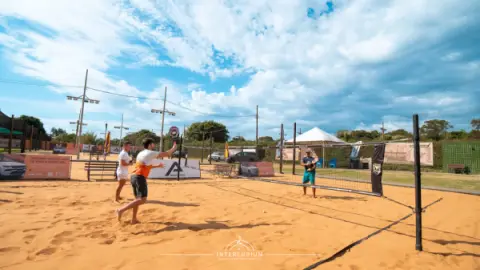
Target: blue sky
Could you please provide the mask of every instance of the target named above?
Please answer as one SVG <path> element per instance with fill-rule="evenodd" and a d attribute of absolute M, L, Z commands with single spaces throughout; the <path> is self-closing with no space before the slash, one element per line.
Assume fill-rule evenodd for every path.
<path fill-rule="evenodd" d="M 33 115 L 42 119 L 48 128 L 59 127 L 72 131 L 74 127 L 68 123 L 77 119 L 80 103 L 66 100 L 66 95 L 81 95 L 85 77 L 85 69 L 89 72 L 87 96 L 101 101 L 99 105 L 87 105 L 85 111 L 86 131 L 103 132 L 105 121 L 112 127 L 119 124 L 123 113 L 125 125 L 132 130 L 149 129 L 160 132 L 160 115 L 150 113 L 151 108 L 161 109 L 164 87 L 168 88 L 167 109 L 176 112 L 176 116 L 166 116 L 166 129 L 172 125 L 182 127 L 196 121 L 215 120 L 225 124 L 233 136 L 240 135 L 250 139 L 255 137 L 255 107 L 259 106 L 259 135 L 278 137 L 280 123 L 285 124 L 287 136 L 292 136 L 293 121 L 304 131 L 315 126 L 332 133 L 340 129 L 379 129 L 384 121 L 387 130 L 402 128 L 411 130 L 411 115 L 418 112 L 422 121 L 436 118 L 449 120 L 456 129 L 468 129 L 471 119 L 480 117 L 480 13 L 480 1 L 427 0 L 411 1 L 367 0 L 357 1 L 316 1 L 312 0 L 284 1 L 251 0 L 237 1 L 203 0 L 125 0 L 47 1 L 5 0 L 0 2 L 0 108 L 4 113 Z M 128 98 L 95 90 L 147 98 L 143 99 Z M 115 138 L 120 132 L 112 129 Z"/>

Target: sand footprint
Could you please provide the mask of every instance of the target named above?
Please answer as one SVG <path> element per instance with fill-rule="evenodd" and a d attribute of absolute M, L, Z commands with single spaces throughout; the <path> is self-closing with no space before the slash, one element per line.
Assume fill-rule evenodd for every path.
<path fill-rule="evenodd" d="M 28 235 L 24 237 L 23 236 L 23 241 L 24 239 L 26 244 L 30 244 L 35 237 L 35 235 Z"/>
<path fill-rule="evenodd" d="M 57 249 L 54 247 L 49 247 L 45 248 L 37 252 L 36 255 L 51 255 L 55 253 Z"/>
<path fill-rule="evenodd" d="M 52 239 L 51 244 L 55 245 L 59 245 L 66 242 L 71 242 L 75 240 L 72 238 L 68 238 L 68 236 L 70 236 L 74 233 L 70 231 L 65 231 L 55 235 L 53 241 Z"/>
<path fill-rule="evenodd" d="M 0 253 L 8 252 L 12 251 L 16 251 L 20 250 L 20 247 L 3 247 L 5 248 L 0 248 Z"/>

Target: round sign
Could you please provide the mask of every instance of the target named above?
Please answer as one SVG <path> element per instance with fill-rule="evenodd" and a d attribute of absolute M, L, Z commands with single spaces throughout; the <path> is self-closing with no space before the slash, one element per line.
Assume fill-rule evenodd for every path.
<path fill-rule="evenodd" d="M 169 131 L 169 134 L 173 139 L 178 138 L 179 134 L 179 130 L 176 126 L 172 126 Z"/>

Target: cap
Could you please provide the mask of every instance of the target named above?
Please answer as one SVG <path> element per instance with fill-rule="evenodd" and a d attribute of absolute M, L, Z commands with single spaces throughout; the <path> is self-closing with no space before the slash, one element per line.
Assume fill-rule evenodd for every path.
<path fill-rule="evenodd" d="M 312 152 L 311 149 L 306 149 L 305 153 L 306 152 L 307 153 L 311 153 Z"/>

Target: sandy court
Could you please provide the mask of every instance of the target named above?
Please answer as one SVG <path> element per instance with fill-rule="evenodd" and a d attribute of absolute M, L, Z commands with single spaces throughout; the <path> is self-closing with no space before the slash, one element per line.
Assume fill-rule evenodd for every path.
<path fill-rule="evenodd" d="M 142 224 L 128 225 L 131 212 L 126 212 L 122 223 L 117 223 L 113 211 L 119 206 L 112 201 L 116 182 L 60 181 L 18 181 L 0 182 L 0 268 L 9 269 L 253 269 L 302 269 L 333 254 L 347 245 L 372 233 L 411 213 L 409 208 L 382 198 L 318 189 L 318 199 L 303 196 L 300 187 L 233 179 L 215 179 L 202 172 L 202 179 L 181 181 L 149 180 L 149 203 L 141 208 L 139 214 Z M 316 269 L 480 269 L 480 197 L 432 191 L 423 191 L 423 204 L 426 205 L 438 199 L 444 198 L 424 212 L 424 252 L 415 252 L 415 238 L 414 216 L 363 242 L 341 257 L 320 266 Z M 386 196 L 407 205 L 414 205 L 413 189 L 384 186 Z M 72 163 L 72 179 L 86 179 L 80 163 Z M 128 201 L 131 197 L 131 186 L 126 186 L 122 194 Z M 227 247 L 241 237 L 244 246 Z M 250 253 L 234 253 L 247 250 Z"/>

